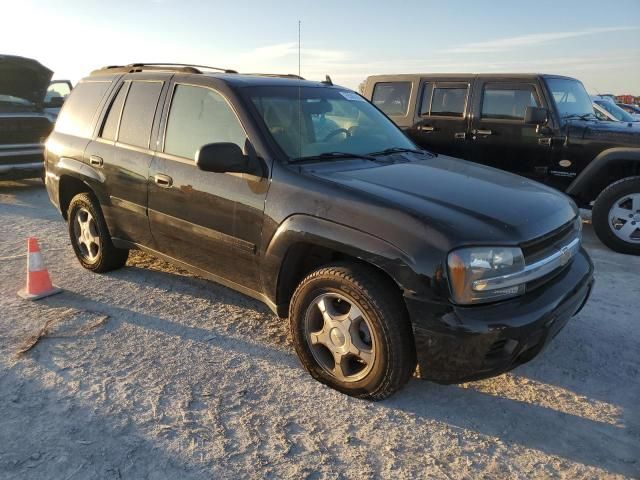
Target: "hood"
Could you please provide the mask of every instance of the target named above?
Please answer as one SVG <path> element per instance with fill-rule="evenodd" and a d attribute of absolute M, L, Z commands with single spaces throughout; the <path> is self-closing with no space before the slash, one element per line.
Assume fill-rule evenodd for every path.
<path fill-rule="evenodd" d="M 620 147 L 629 146 L 640 146 L 640 122 L 635 122 L 631 123 L 627 122 L 603 121 L 585 122 L 580 127 L 576 123 L 569 128 L 569 133 L 570 137 L 580 136 L 586 140 L 593 140 L 602 143 L 610 143 Z"/>
<path fill-rule="evenodd" d="M 41 104 L 44 100 L 47 88 L 52 77 L 53 72 L 35 60 L 18 56 L 0 55 L 0 95 L 8 95 L 25 99 L 35 104 Z"/>
<path fill-rule="evenodd" d="M 427 160 L 398 163 L 348 170 L 336 171 L 337 164 L 328 172 L 322 168 L 314 171 L 314 175 L 375 196 L 401 209 L 424 219 L 425 223 L 447 237 L 452 244 L 485 244 L 493 242 L 519 243 L 542 236 L 572 220 L 578 213 L 576 206 L 567 196 L 556 190 L 522 177 L 489 167 L 446 156 L 440 155 Z"/>

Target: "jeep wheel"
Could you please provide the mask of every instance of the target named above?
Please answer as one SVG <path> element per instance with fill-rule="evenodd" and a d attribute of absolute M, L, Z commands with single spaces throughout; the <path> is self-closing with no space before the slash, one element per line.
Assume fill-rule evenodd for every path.
<path fill-rule="evenodd" d="M 113 246 L 106 224 L 97 201 L 93 196 L 87 193 L 83 193 L 75 196 L 70 203 L 68 210 L 68 226 L 71 242 L 76 256 L 84 268 L 100 273 L 116 269 L 124 266 L 127 260 L 129 251 L 125 249 L 119 249 Z"/>
<path fill-rule="evenodd" d="M 610 248 L 621 253 L 640 255 L 640 177 L 629 177 L 616 182 L 608 186 L 598 197 L 595 202 L 592 215 L 594 230 L 602 242 Z"/>
<path fill-rule="evenodd" d="M 303 365 L 315 379 L 349 395 L 372 400 L 380 400 L 389 396 L 402 387 L 414 372 L 416 364 L 415 349 L 410 323 L 399 293 L 384 276 L 370 267 L 346 264 L 337 264 L 317 270 L 306 277 L 297 288 L 291 301 L 289 314 L 292 337 L 296 351 Z"/>

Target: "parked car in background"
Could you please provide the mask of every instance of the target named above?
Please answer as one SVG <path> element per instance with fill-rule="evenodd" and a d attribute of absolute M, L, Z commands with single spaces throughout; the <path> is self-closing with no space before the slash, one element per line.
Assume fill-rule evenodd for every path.
<path fill-rule="evenodd" d="M 63 104 L 73 87 L 69 80 L 52 80 L 50 83 L 45 96 L 44 110 L 52 121 L 55 121 Z"/>
<path fill-rule="evenodd" d="M 51 131 L 53 124 L 44 109 L 44 99 L 53 72 L 35 60 L 16 56 L 0 55 L 0 179 L 11 179 L 41 177 L 43 173 L 43 161 L 44 141 Z"/>
<path fill-rule="evenodd" d="M 640 255 L 640 128 L 629 128 L 627 123 L 597 121 L 592 101 L 581 82 L 573 78 L 554 75 L 528 74 L 403 74 L 371 76 L 366 80 L 365 95 L 422 147 L 436 152 L 463 158 L 526 176 L 566 192 L 583 208 L 593 208 L 593 224 L 598 237 L 611 248 L 624 253 Z"/>
<path fill-rule="evenodd" d="M 446 384 L 499 374 L 535 357 L 586 301 L 591 289 L 593 265 L 581 245 L 581 223 L 576 206 L 568 197 L 548 187 L 511 174 L 420 150 L 382 113 L 357 93 L 325 82 L 313 82 L 290 76 L 246 75 L 197 66 L 133 65 L 100 69 L 77 84 L 64 106 L 46 148 L 47 188 L 50 199 L 68 222 L 71 245 L 82 267 L 98 273 L 124 266 L 130 249 L 142 249 L 266 303 L 278 316 L 289 317 L 291 336 L 301 362 L 314 378 L 350 395 L 379 401 L 402 387 L 419 365 L 420 376 Z"/>
<path fill-rule="evenodd" d="M 637 118 L 630 114 L 610 100 L 596 96 L 592 97 L 592 98 L 596 115 L 600 120 L 610 121 L 625 122 L 629 124 L 640 122 Z"/>
<path fill-rule="evenodd" d="M 616 103 L 616 105 L 637 119 L 640 120 L 640 106 L 636 105 L 619 103 Z"/>

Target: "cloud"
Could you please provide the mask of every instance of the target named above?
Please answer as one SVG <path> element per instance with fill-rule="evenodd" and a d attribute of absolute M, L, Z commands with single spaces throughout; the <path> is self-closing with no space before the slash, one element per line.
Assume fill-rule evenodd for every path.
<path fill-rule="evenodd" d="M 531 34 L 519 36 L 465 44 L 444 50 L 451 53 L 488 53 L 503 52 L 537 45 L 570 38 L 614 32 L 636 30 L 640 27 L 605 27 L 574 31 Z"/>

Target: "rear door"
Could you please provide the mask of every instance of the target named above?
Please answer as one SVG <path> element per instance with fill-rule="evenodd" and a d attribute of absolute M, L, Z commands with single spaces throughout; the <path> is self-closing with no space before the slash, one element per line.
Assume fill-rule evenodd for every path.
<path fill-rule="evenodd" d="M 414 141 L 424 148 L 440 153 L 460 158 L 468 158 L 470 153 L 468 147 L 468 108 L 471 92 L 469 80 L 435 80 L 423 79 L 420 85 L 419 101 L 414 124 L 409 133 Z"/>
<path fill-rule="evenodd" d="M 264 205 L 269 179 L 246 174 L 205 172 L 198 169 L 194 161 L 196 152 L 206 143 L 233 142 L 245 150 L 248 135 L 227 95 L 196 79 L 186 82 L 176 81 L 171 87 L 171 95 L 165 107 L 164 144 L 152 166 L 150 173 L 152 180 L 149 199 L 149 215 L 152 233 L 160 252 L 206 271 L 218 277 L 257 291 L 261 288 L 257 260 L 257 248 L 261 237 Z"/>
<path fill-rule="evenodd" d="M 476 90 L 479 94 L 474 99 L 474 116 L 471 129 L 473 148 L 472 160 L 498 168 L 534 178 L 543 176 L 551 159 L 551 137 L 539 134 L 536 125 L 528 125 L 524 123 L 525 108 L 529 106 L 542 106 L 542 93 L 535 80 L 499 80 L 488 78 L 478 78 Z"/>
<path fill-rule="evenodd" d="M 152 144 L 152 134 L 156 120 L 156 114 L 162 94 L 166 92 L 167 76 L 155 74 L 136 74 L 135 79 L 126 77 L 117 87 L 117 93 L 113 96 L 100 125 L 97 135 L 97 139 L 88 146 L 85 152 L 86 162 L 106 177 L 105 184 L 109 202 L 102 206 L 112 236 L 124 240 L 148 246 L 153 245 L 147 214 L 148 177 L 149 167 L 154 155 Z"/>

